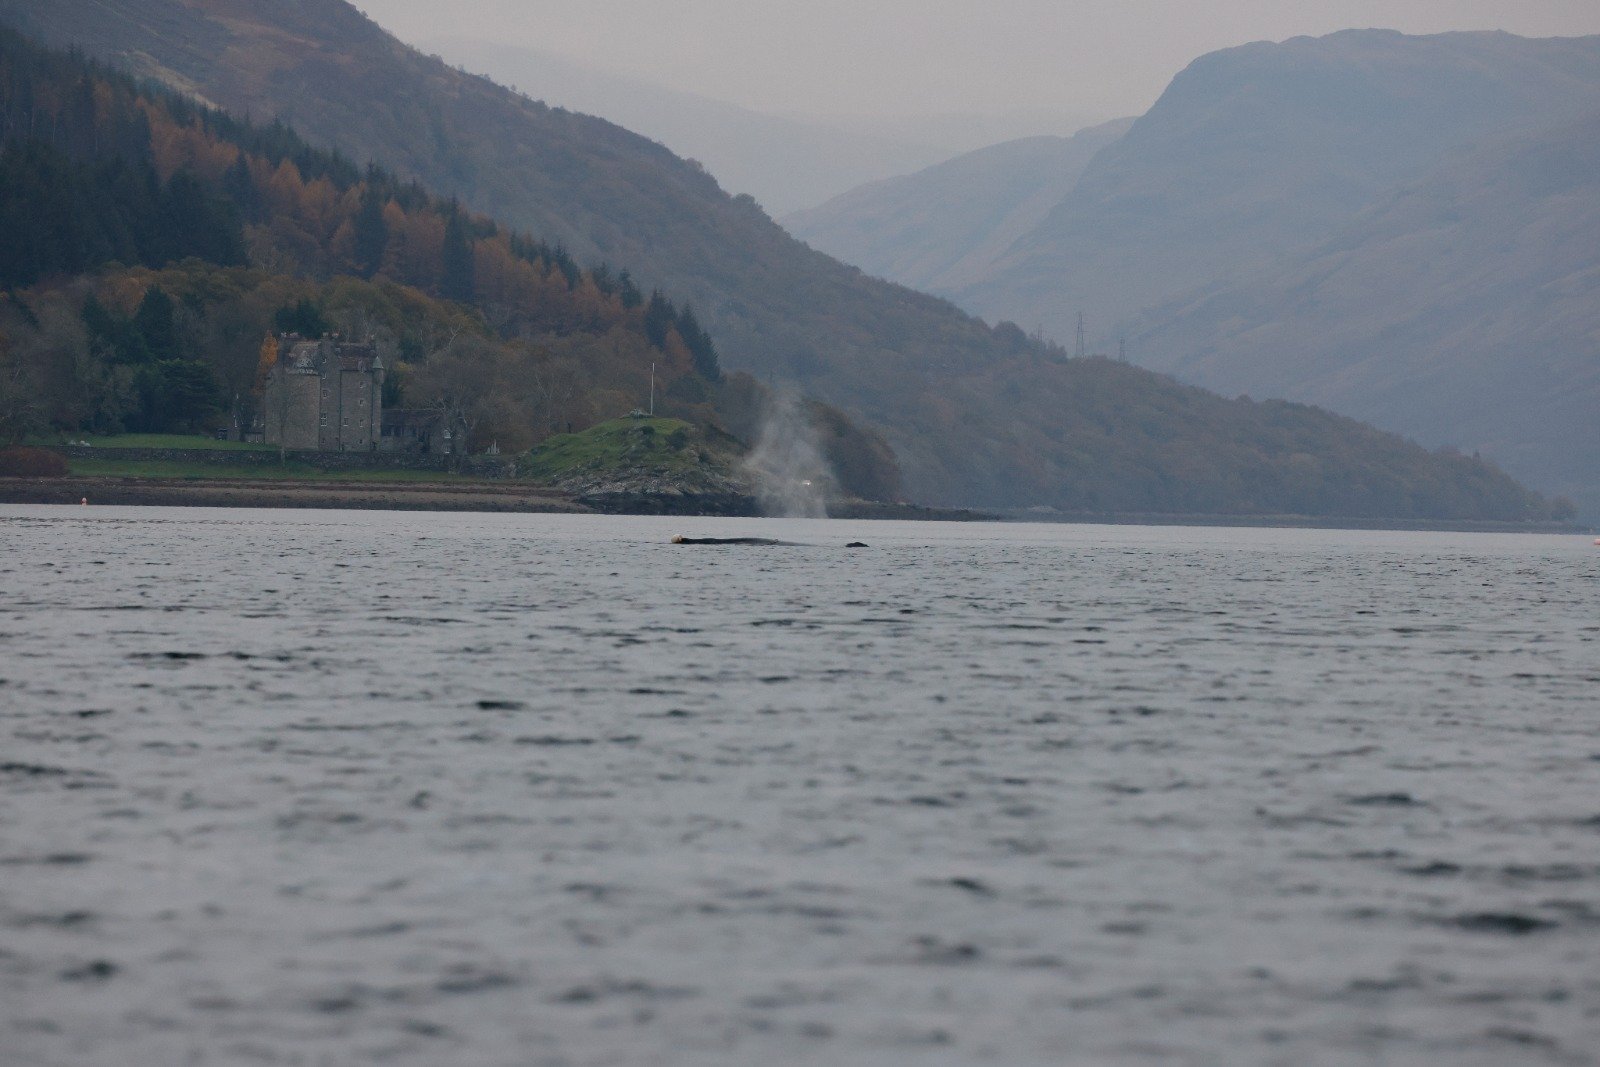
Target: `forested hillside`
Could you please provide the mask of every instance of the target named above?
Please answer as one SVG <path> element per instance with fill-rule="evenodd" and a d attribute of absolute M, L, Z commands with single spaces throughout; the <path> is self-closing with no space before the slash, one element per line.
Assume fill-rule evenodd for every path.
<path fill-rule="evenodd" d="M 1071 361 L 1006 324 L 993 329 L 936 299 L 869 278 L 795 242 L 747 199 L 729 198 L 704 174 L 660 147 L 600 120 L 552 110 L 415 54 L 337 0 L 130 0 L 111 9 L 85 0 L 0 0 L 0 11 L 58 42 L 74 43 L 240 112 L 284 115 L 322 144 L 420 179 L 583 259 L 628 263 L 642 283 L 693 300 L 728 364 L 793 383 L 883 428 L 907 473 L 908 492 L 922 502 L 976 505 L 1052 505 L 1077 509 L 1518 518 L 1547 514 L 1549 508 L 1486 463 L 1437 454 L 1306 408 L 1232 401 L 1104 360 Z M 503 242 L 511 263 L 533 264 L 459 209 L 429 212 L 442 249 L 452 223 L 478 248 Z"/>
<path fill-rule="evenodd" d="M 586 426 L 646 403 L 653 364 L 664 408 L 705 423 L 714 420 L 724 387 L 714 345 L 691 309 L 639 288 L 626 269 L 581 268 L 566 251 L 510 231 L 376 168 L 359 169 L 338 154 L 312 149 L 284 126 L 257 127 L 69 56 L 42 51 L 0 29 L 0 283 L 10 294 L 3 320 L 8 425 L 70 430 L 195 431 L 216 425 L 249 426 L 263 371 L 264 339 L 279 331 L 375 336 L 390 360 L 389 403 L 449 409 L 473 427 L 477 444 L 519 450 L 554 432 Z M 847 488 L 869 495 L 894 494 L 893 461 Z M 866 440 L 853 428 L 832 438 L 841 449 Z"/>
<path fill-rule="evenodd" d="M 485 422 L 485 434 L 519 441 L 569 421 L 593 422 L 603 407 L 632 406 L 652 360 L 667 383 L 693 371 L 708 382 L 719 377 L 715 349 L 689 309 L 679 310 L 657 292 L 647 299 L 625 272 L 582 271 L 567 253 L 511 232 L 376 169 L 359 170 L 340 156 L 311 149 L 282 126 L 259 128 L 166 94 L 149 95 L 126 76 L 88 67 L 72 57 L 40 52 L 8 32 L 0 37 L 0 222 L 8 238 L 0 255 L 0 284 L 12 290 L 114 264 L 169 269 L 161 276 L 118 268 L 66 289 L 82 298 L 83 358 L 131 368 L 132 408 L 113 398 L 77 419 L 85 428 L 194 429 L 211 394 L 247 408 L 261 339 L 277 327 L 315 333 L 334 325 L 323 308 L 367 321 L 343 323 L 350 328 L 385 328 L 403 369 L 438 377 L 427 357 L 449 358 L 476 336 L 484 362 L 509 359 L 513 340 L 541 338 L 543 354 L 564 346 L 579 378 L 540 418 Z M 36 353 L 40 339 L 67 341 L 72 331 L 54 316 L 58 293 L 40 294 L 46 318 L 31 332 L 26 321 L 39 315 L 25 298 L 17 302 L 20 348 Z M 73 394 L 72 382 L 58 382 L 51 421 L 70 424 L 58 401 Z M 378 282 L 332 286 L 325 281 L 341 276 Z M 204 386 L 208 364 L 219 388 Z M 80 377 L 103 373 L 73 364 Z M 467 316 L 447 302 L 480 309 Z"/>

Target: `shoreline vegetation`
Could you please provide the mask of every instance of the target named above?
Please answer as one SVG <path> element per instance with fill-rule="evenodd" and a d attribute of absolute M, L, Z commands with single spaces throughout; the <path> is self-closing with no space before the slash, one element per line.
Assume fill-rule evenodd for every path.
<path fill-rule="evenodd" d="M 222 441 L 191 435 L 137 434 L 30 441 L 22 451 L 47 454 L 52 469 L 13 471 L 0 462 L 0 503 L 460 511 L 542 513 L 550 512 L 750 517 L 763 514 L 755 484 L 742 466 L 745 446 L 724 434 L 708 433 L 679 419 L 627 418 L 605 422 L 580 433 L 558 435 L 522 455 L 456 457 L 390 453 L 290 452 L 281 456 L 276 446 Z M 925 507 L 903 502 L 861 500 L 834 494 L 827 508 L 832 517 L 978 521 L 996 516 L 966 509 Z"/>
<path fill-rule="evenodd" d="M 579 513 L 751 517 L 762 514 L 756 493 L 738 482 L 726 456 L 686 447 L 664 459 L 659 451 L 629 455 L 625 438 L 605 431 L 564 437 L 547 450 L 504 459 L 500 478 L 443 469 L 392 467 L 340 468 L 340 454 L 294 454 L 280 460 L 277 448 L 178 435 L 119 435 L 85 443 L 36 441 L 32 444 L 65 458 L 66 472 L 49 476 L 0 476 L 0 504 L 330 509 L 528 513 Z M 920 506 L 912 503 L 832 499 L 826 507 L 831 518 L 879 520 L 1033 522 L 1164 526 L 1173 525 L 1570 534 L 1588 532 L 1580 523 L 1554 521 L 1515 522 L 1398 520 L 1377 517 L 1130 512 L 1069 512 L 1046 508 L 988 511 Z"/>
<path fill-rule="evenodd" d="M 581 513 L 748 517 L 759 517 L 755 497 L 682 493 L 636 494 L 623 498 L 593 498 L 530 482 L 447 477 L 434 479 L 249 478 L 201 478 L 140 475 L 72 475 L 56 478 L 0 477 L 0 504 L 131 506 L 270 508 L 543 513 Z M 829 518 L 940 521 L 997 521 L 993 514 L 963 509 L 932 508 L 906 503 L 836 501 L 828 504 Z"/>

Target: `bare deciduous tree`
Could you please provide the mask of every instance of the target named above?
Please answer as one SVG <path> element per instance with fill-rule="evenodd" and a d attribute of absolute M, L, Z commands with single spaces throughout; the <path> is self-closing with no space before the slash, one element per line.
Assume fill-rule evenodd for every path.
<path fill-rule="evenodd" d="M 38 390 L 29 369 L 24 365 L 10 345 L 0 339 L 0 446 L 8 446 L 39 430 L 44 424 L 43 413 L 37 401 Z"/>
<path fill-rule="evenodd" d="M 414 369 L 408 389 L 419 405 L 436 412 L 442 431 L 452 437 L 451 453 L 458 456 L 465 455 L 475 432 L 503 403 L 500 347 L 482 337 L 455 331 L 441 348 L 430 353 L 424 363 Z"/>

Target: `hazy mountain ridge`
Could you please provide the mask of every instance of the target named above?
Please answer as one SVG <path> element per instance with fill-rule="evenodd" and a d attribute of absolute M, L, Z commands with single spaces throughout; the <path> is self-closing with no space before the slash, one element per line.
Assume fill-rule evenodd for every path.
<path fill-rule="evenodd" d="M 1588 513 L 1600 515 L 1595 379 L 1600 229 L 1594 223 L 1594 126 L 1579 116 L 1600 109 L 1600 38 L 1530 40 L 1503 34 L 1454 34 L 1417 38 L 1384 31 L 1353 31 L 1324 38 L 1245 46 L 1200 58 L 1122 138 L 1099 153 L 1045 221 L 1015 243 L 991 276 L 947 293 L 969 308 L 1070 336 L 1079 307 L 1088 312 L 1092 339 L 1126 333 L 1131 359 L 1225 393 L 1285 397 L 1324 405 L 1435 445 L 1452 444 L 1493 456 L 1524 478 L 1585 500 Z M 873 205 L 852 221 L 865 237 L 852 255 L 892 276 L 922 256 L 950 256 L 941 230 L 879 240 L 901 213 L 921 210 L 919 192 L 902 181 L 859 190 L 834 202 Z M 970 214 L 1005 205 L 969 180 Z M 974 239 L 955 255 L 984 247 Z"/>
<path fill-rule="evenodd" d="M 1437 443 L 1490 453 L 1519 475 L 1580 499 L 1591 513 L 1600 513 L 1600 417 L 1600 114 L 1599 110 L 1585 120 L 1514 137 L 1452 159 L 1437 171 L 1362 214 L 1334 238 L 1232 285 L 1150 311 L 1133 334 L 1146 362 L 1221 391 L 1288 396 L 1327 406 Z"/>
<path fill-rule="evenodd" d="M 917 172 L 864 185 L 814 208 L 793 213 L 780 220 L 791 232 L 814 247 L 877 276 L 942 295 L 955 293 L 978 279 L 1015 242 L 1040 224 L 1076 183 L 1096 153 L 1125 134 L 1135 120 L 1123 119 L 1084 130 L 1070 137 L 1041 136 L 1015 140 L 974 151 Z"/>
<path fill-rule="evenodd" d="M 908 494 L 926 502 L 986 505 L 1045 504 L 1094 511 L 1198 511 L 1518 519 L 1549 510 L 1495 469 L 1462 457 L 1434 455 L 1395 437 L 1298 405 L 1233 402 L 1140 370 L 1100 360 L 1068 361 L 1010 327 L 991 329 L 939 299 L 872 279 L 798 243 L 744 197 L 730 198 L 703 171 L 656 144 L 602 120 L 546 107 L 417 54 L 337 0 L 128 0 L 110 16 L 92 0 L 0 0 L 0 12 L 55 43 L 70 43 L 195 89 L 220 104 L 254 116 L 283 114 L 313 140 L 358 160 L 373 159 L 548 241 L 560 241 L 583 262 L 606 258 L 630 265 L 640 283 L 688 296 L 715 337 L 725 365 L 788 380 L 881 426 L 903 462 Z"/>
<path fill-rule="evenodd" d="M 665 145 L 679 155 L 700 161 L 729 192 L 750 194 L 774 215 L 817 203 L 855 185 L 926 166 L 945 154 L 939 146 L 916 140 L 873 136 L 825 124 L 758 112 L 726 102 L 593 70 L 559 56 L 511 44 L 451 38 L 422 42 L 422 46 L 471 71 L 485 75 L 552 106 L 603 117 Z"/>
<path fill-rule="evenodd" d="M 1042 323 L 1051 336 L 1068 337 L 1079 308 L 1105 327 L 1193 287 L 1241 275 L 1325 237 L 1400 184 L 1421 178 L 1446 156 L 1530 123 L 1544 126 L 1600 105 L 1600 37 L 1535 41 L 1500 33 L 1457 33 L 1413 38 L 1390 31 L 1365 30 L 1229 49 L 1201 57 L 1183 71 L 1122 139 L 1096 156 L 1080 180 L 1040 226 L 1017 242 L 988 277 L 953 294 L 962 305 L 993 318 Z"/>

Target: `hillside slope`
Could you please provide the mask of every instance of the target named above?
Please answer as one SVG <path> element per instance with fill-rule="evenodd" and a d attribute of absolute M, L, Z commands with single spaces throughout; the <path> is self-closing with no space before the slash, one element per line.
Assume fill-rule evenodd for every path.
<path fill-rule="evenodd" d="M 922 168 L 946 155 L 938 146 L 915 139 L 872 135 L 819 122 L 763 113 L 725 102 L 595 70 L 558 55 L 512 44 L 456 38 L 417 42 L 426 50 L 556 107 L 601 116 L 663 144 L 681 156 L 698 160 L 732 193 L 749 193 L 773 215 L 815 205 L 859 184 Z"/>
<path fill-rule="evenodd" d="M 821 205 L 785 216 L 781 221 L 796 236 L 819 249 L 876 276 L 930 292 L 947 295 L 975 282 L 1013 243 L 1036 228 L 1073 187 L 1096 154 L 1125 134 L 1134 120 L 1124 119 L 1087 129 L 1069 137 L 1030 137 L 980 149 L 914 173 L 871 183 L 845 193 Z"/>
<path fill-rule="evenodd" d="M 1544 126 L 1600 106 L 1600 37 L 1532 40 L 1501 33 L 1457 33 L 1415 38 L 1390 31 L 1366 30 L 1239 47 L 1203 56 L 1178 75 L 1155 105 L 1120 141 L 1099 154 L 1073 189 L 1035 230 L 1018 241 L 987 277 L 952 295 L 964 306 L 985 315 L 1042 324 L 1050 336 L 1069 337 L 1079 308 L 1107 326 L 1179 293 L 1263 267 L 1277 256 L 1326 238 L 1365 206 L 1433 170 L 1446 156 L 1527 125 Z"/>
<path fill-rule="evenodd" d="M 1512 139 L 1461 158 L 1362 215 L 1333 239 L 1218 292 L 1155 309 L 1133 336 L 1146 360 L 1222 391 L 1285 396 L 1329 406 L 1436 444 L 1448 443 L 1493 455 L 1515 474 L 1578 499 L 1589 515 L 1600 513 L 1600 112 L 1583 121 Z"/>
<path fill-rule="evenodd" d="M 232 432 L 268 422 L 261 395 L 283 331 L 314 337 L 337 330 L 368 339 L 386 364 L 385 404 L 448 414 L 476 445 L 519 450 L 564 427 L 586 426 L 647 402 L 654 381 L 675 413 L 709 424 L 714 394 L 725 389 L 713 346 L 693 315 L 655 291 L 648 298 L 622 274 L 582 271 L 568 256 L 383 173 L 310 148 L 284 127 L 256 127 L 73 55 L 49 51 L 0 26 L 0 309 L 0 438 L 33 432 Z"/>
<path fill-rule="evenodd" d="M 902 462 L 908 495 L 924 502 L 988 506 L 1047 504 L 1086 510 L 1524 518 L 1547 508 L 1489 465 L 1439 454 L 1308 408 L 1226 400 L 1143 371 L 1100 360 L 1068 361 L 1010 327 L 991 329 L 943 301 L 874 279 L 795 242 L 748 198 L 728 198 L 704 172 L 653 143 L 600 120 L 544 107 L 407 49 L 340 0 L 127 0 L 112 8 L 95 0 L 0 0 L 0 14 L 56 43 L 71 43 L 245 113 L 286 117 L 316 142 L 384 164 L 550 242 L 561 241 L 578 259 L 626 262 L 640 282 L 692 300 L 729 366 L 792 382 L 881 426 Z"/>

